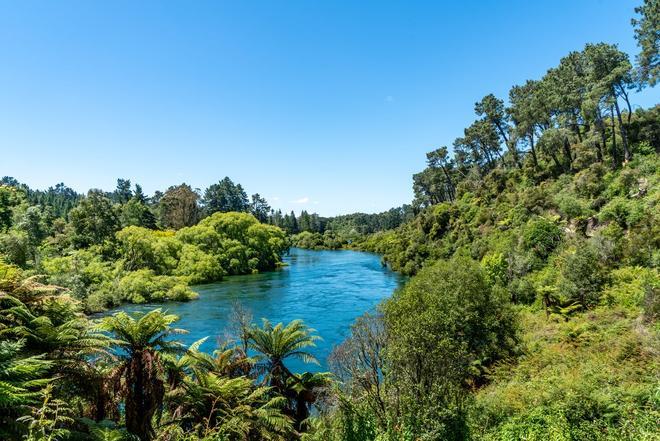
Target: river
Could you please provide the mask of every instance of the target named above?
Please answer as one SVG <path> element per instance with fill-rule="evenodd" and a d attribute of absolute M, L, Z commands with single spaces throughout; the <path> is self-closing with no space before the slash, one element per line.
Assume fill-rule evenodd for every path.
<path fill-rule="evenodd" d="M 278 270 L 252 275 L 226 277 L 222 282 L 193 287 L 200 299 L 185 303 L 171 303 L 155 305 L 125 305 L 119 309 L 127 311 L 143 311 L 159 307 L 181 317 L 176 326 L 190 332 L 179 337 L 186 345 L 206 336 L 210 337 L 201 349 L 210 352 L 215 348 L 217 338 L 225 339 L 232 306 L 237 301 L 252 313 L 255 322 L 260 324 L 263 317 L 275 323 L 301 319 L 309 326 L 315 329 L 322 338 L 311 351 L 319 360 L 321 366 L 309 365 L 293 360 L 287 363 L 290 369 L 299 372 L 306 370 L 315 371 L 327 369 L 327 358 L 334 346 L 342 342 L 349 333 L 351 325 L 357 317 L 368 311 L 373 311 L 379 302 L 393 293 L 403 282 L 404 278 L 381 265 L 379 255 L 349 250 L 317 251 L 293 248 L 283 261 L 288 265 Z"/>

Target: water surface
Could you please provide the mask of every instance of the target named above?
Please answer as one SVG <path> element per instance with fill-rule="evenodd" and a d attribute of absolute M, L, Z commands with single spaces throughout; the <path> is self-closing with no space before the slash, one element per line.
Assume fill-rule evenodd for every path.
<path fill-rule="evenodd" d="M 276 271 L 251 275 L 227 277 L 221 282 L 193 287 L 199 294 L 199 299 L 186 303 L 170 303 L 158 305 L 127 305 L 119 309 L 130 311 L 145 311 L 157 306 L 181 317 L 175 326 L 188 330 L 189 334 L 179 337 L 186 345 L 205 336 L 211 337 L 201 349 L 211 352 L 214 348 L 216 338 L 226 338 L 229 319 L 233 305 L 237 300 L 252 313 L 255 322 L 260 323 L 263 316 L 275 323 L 301 319 L 324 339 L 310 350 L 319 360 L 322 366 L 304 365 L 299 362 L 286 363 L 295 371 L 326 369 L 327 357 L 334 346 L 342 342 L 347 335 L 354 320 L 365 312 L 370 311 L 383 299 L 389 296 L 403 282 L 403 277 L 382 266 L 378 255 L 348 250 L 316 251 L 293 248 L 283 260 L 289 265 Z"/>

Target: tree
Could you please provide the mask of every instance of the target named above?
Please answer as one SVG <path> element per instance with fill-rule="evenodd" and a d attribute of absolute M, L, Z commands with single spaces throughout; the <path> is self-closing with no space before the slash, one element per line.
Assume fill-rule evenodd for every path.
<path fill-rule="evenodd" d="M 485 367 L 510 354 L 514 350 L 516 339 L 516 322 L 514 313 L 504 293 L 491 288 L 478 264 L 469 258 L 460 256 L 425 268 L 401 290 L 384 304 L 384 318 L 388 338 L 386 354 L 386 380 L 391 387 L 390 391 L 398 395 L 395 399 L 404 414 L 415 415 L 415 422 L 406 422 L 413 438 L 424 432 L 437 434 L 438 439 L 463 439 L 466 401 L 468 396 L 468 385 L 483 382 L 483 372 L 478 367 Z"/>
<path fill-rule="evenodd" d="M 442 171 L 442 175 L 444 179 L 444 185 L 439 189 L 443 194 L 431 199 L 436 199 L 436 203 L 446 200 L 453 201 L 455 198 L 455 188 L 454 181 L 452 177 L 453 165 L 453 161 L 449 160 L 448 151 L 447 146 L 443 146 L 427 154 L 427 164 L 429 168 L 435 171 L 439 169 Z"/>
<path fill-rule="evenodd" d="M 99 190 L 90 190 L 86 198 L 81 201 L 79 205 L 70 211 L 70 222 L 74 233 L 72 240 L 75 246 L 80 248 L 102 243 L 106 240 L 111 240 L 114 236 L 115 232 L 119 230 L 121 224 L 119 218 L 116 208 L 108 198 Z"/>
<path fill-rule="evenodd" d="M 455 159 L 459 169 L 463 169 L 465 174 L 471 168 L 480 174 L 484 174 L 495 167 L 497 159 L 502 159 L 499 136 L 494 126 L 487 121 L 483 120 L 477 120 L 464 130 L 464 137 L 454 140 Z"/>
<path fill-rule="evenodd" d="M 250 206 L 247 195 L 240 184 L 235 185 L 229 177 L 226 177 L 214 185 L 213 184 L 206 189 L 202 200 L 204 208 L 205 214 L 208 215 L 218 212 L 227 212 L 234 211 L 241 212 L 248 211 Z"/>
<path fill-rule="evenodd" d="M 125 397 L 125 412 L 126 426 L 129 432 L 138 436 L 141 440 L 146 441 L 153 439 L 155 434 L 152 424 L 153 415 L 162 407 L 165 393 L 165 386 L 163 354 L 179 354 L 185 349 L 179 342 L 171 340 L 170 336 L 184 332 L 169 326 L 179 319 L 176 315 L 164 314 L 159 308 L 144 314 L 133 317 L 123 312 L 118 313 L 103 319 L 101 327 L 116 339 L 116 344 L 121 350 L 118 354 L 121 362 L 114 374 L 120 385 L 122 395 Z"/>
<path fill-rule="evenodd" d="M 514 162 L 519 166 L 519 155 L 515 143 L 510 137 L 509 116 L 505 110 L 504 103 L 501 99 L 496 98 L 493 94 L 488 94 L 479 102 L 475 103 L 475 113 L 482 117 L 494 127 L 501 138 L 502 141 L 510 153 Z"/>
<path fill-rule="evenodd" d="M 322 392 L 332 384 L 332 375 L 326 372 L 305 372 L 301 374 L 293 374 L 287 381 L 287 395 L 291 401 L 291 405 L 296 423 L 296 428 L 299 432 L 303 430 L 303 422 L 309 418 L 311 407 L 315 404 Z"/>
<path fill-rule="evenodd" d="M 200 212 L 198 203 L 199 195 L 188 185 L 184 183 L 177 186 L 172 186 L 164 193 L 159 202 L 160 218 L 162 225 L 167 228 L 178 229 L 188 226 L 194 225 L 199 219 Z"/>
<path fill-rule="evenodd" d="M 268 216 L 271 208 L 265 198 L 261 197 L 258 193 L 252 195 L 251 200 L 250 207 L 250 211 L 260 222 L 265 223 L 268 221 Z"/>
<path fill-rule="evenodd" d="M 311 217 L 307 211 L 306 210 L 302 210 L 300 216 L 298 220 L 298 228 L 300 232 L 307 231 L 312 231 L 311 221 Z"/>
<path fill-rule="evenodd" d="M 138 226 L 151 229 L 156 229 L 156 217 L 141 197 L 137 194 L 127 202 L 121 206 L 120 220 L 123 227 L 132 226 Z"/>
<path fill-rule="evenodd" d="M 386 335 L 382 316 L 367 313 L 357 318 L 351 329 L 350 336 L 334 349 L 329 359 L 333 371 L 347 388 L 349 394 L 359 400 L 364 399 L 372 412 L 376 415 L 381 428 L 387 428 L 387 393 L 383 383 L 385 359 Z"/>
<path fill-rule="evenodd" d="M 167 404 L 174 421 L 183 426 L 192 427 L 194 432 L 198 437 L 211 438 L 214 434 L 236 439 L 252 439 L 285 440 L 291 433 L 291 420 L 281 412 L 286 400 L 273 392 L 269 387 L 255 385 L 254 380 L 243 375 L 250 367 L 249 361 L 244 352 L 236 348 L 219 347 L 212 355 L 200 351 L 198 347 L 206 341 L 206 337 L 192 344 L 185 355 L 175 360 L 170 370 L 169 392 L 167 396 Z"/>
<path fill-rule="evenodd" d="M 635 38 L 641 50 L 636 57 L 637 67 L 637 82 L 640 88 L 646 85 L 655 86 L 660 78 L 660 0 L 644 0 L 643 5 L 635 8 L 635 12 L 641 16 L 638 18 L 634 18 L 630 21 L 634 27 Z"/>
<path fill-rule="evenodd" d="M 131 190 L 131 180 L 121 179 L 121 178 L 117 180 L 117 185 L 115 190 L 112 194 L 112 198 L 114 202 L 121 204 L 128 202 L 132 198 L 133 194 Z"/>
<path fill-rule="evenodd" d="M 588 84 L 586 74 L 586 68 L 583 54 L 574 50 L 560 60 L 559 66 L 549 69 L 546 75 L 542 78 L 541 87 L 545 98 L 549 102 L 555 128 L 568 128 L 581 142 L 584 123 L 581 112 L 585 98 Z M 567 164 L 571 164 L 573 159 L 569 144 L 564 152 Z"/>
<path fill-rule="evenodd" d="M 293 209 L 290 214 L 286 214 L 283 219 L 282 226 L 289 234 L 298 234 L 299 230 L 297 218 Z"/>
<path fill-rule="evenodd" d="M 4 185 L 0 185 L 0 232 L 6 231 L 12 224 L 13 207 L 18 206 L 24 198 L 22 193 L 16 187 Z"/>
<path fill-rule="evenodd" d="M 30 256 L 36 264 L 37 258 L 37 250 L 41 243 L 50 233 L 51 226 L 54 221 L 49 209 L 45 209 L 39 206 L 30 206 L 22 214 L 15 227 L 17 230 L 25 233 Z"/>
<path fill-rule="evenodd" d="M 284 365 L 287 359 L 297 358 L 305 362 L 318 364 L 317 359 L 305 349 L 315 346 L 315 342 L 321 338 L 314 334 L 315 330 L 307 327 L 301 320 L 294 320 L 285 326 L 281 323 L 273 326 L 268 320 L 264 319 L 262 328 L 254 326 L 250 332 L 249 348 L 257 352 L 257 370 L 265 374 L 265 378 L 282 396 L 294 398 L 288 409 L 296 421 L 296 427 L 300 430 L 302 421 L 309 415 L 307 404 L 315 402 L 315 396 L 311 389 L 327 383 L 327 375 L 316 376 L 311 374 L 295 375 Z"/>
<path fill-rule="evenodd" d="M 259 369 L 263 371 L 271 385 L 284 393 L 287 379 L 293 375 L 285 364 L 285 360 L 297 358 L 307 363 L 319 364 L 315 357 L 305 349 L 315 346 L 315 342 L 321 338 L 314 334 L 315 330 L 307 327 L 301 320 L 295 320 L 284 326 L 281 322 L 274 326 L 264 318 L 262 327 L 254 326 L 250 332 L 249 347 L 257 353 L 257 362 Z"/>
<path fill-rule="evenodd" d="M 621 134 L 624 153 L 624 161 L 632 160 L 632 154 L 630 150 L 627 131 L 632 115 L 632 109 L 628 92 L 634 85 L 632 74 L 632 68 L 627 55 L 621 51 L 614 45 L 600 43 L 598 44 L 587 44 L 583 53 L 589 78 L 592 100 L 597 102 L 604 101 L 605 105 L 613 105 L 615 110 Z M 624 123 L 618 100 L 623 99 L 626 104 L 628 111 L 627 121 Z"/>
<path fill-rule="evenodd" d="M 148 198 L 144 193 L 142 188 L 140 184 L 135 184 L 134 196 L 133 197 L 137 200 L 142 203 L 147 204 L 148 200 Z"/>
<path fill-rule="evenodd" d="M 509 93 L 509 98 L 510 106 L 507 111 L 514 125 L 514 134 L 517 139 L 521 139 L 529 146 L 533 162 L 535 168 L 539 167 L 538 157 L 535 143 L 537 140 L 539 130 L 542 130 L 548 126 L 548 112 L 543 107 L 543 101 L 540 96 L 539 85 L 538 81 L 529 80 L 524 85 L 512 87 Z"/>
<path fill-rule="evenodd" d="M 49 187 L 47 191 L 35 190 L 31 190 L 27 191 L 28 195 L 28 199 L 31 204 L 39 204 L 50 208 L 54 216 L 61 217 L 66 219 L 70 211 L 79 203 L 83 196 L 77 193 L 72 189 L 62 183 L 58 183 L 55 187 Z"/>

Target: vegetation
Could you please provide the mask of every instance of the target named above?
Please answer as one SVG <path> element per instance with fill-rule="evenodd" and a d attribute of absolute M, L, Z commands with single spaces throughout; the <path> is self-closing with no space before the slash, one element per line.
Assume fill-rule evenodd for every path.
<path fill-rule="evenodd" d="M 658 296 L 660 164 L 658 134 L 659 107 L 631 110 L 629 90 L 653 85 L 653 65 L 657 63 L 658 1 L 648 1 L 636 11 L 643 16 L 633 22 L 642 51 L 635 69 L 615 45 L 589 44 L 581 51 L 567 55 L 541 79 L 511 88 L 508 104 L 490 94 L 475 104 L 476 119 L 453 144 L 453 154 L 444 146 L 427 154 L 427 168 L 413 177 L 415 218 L 396 228 L 354 238 L 351 246 L 380 253 L 385 264 L 412 277 L 405 287 L 382 305 L 378 314 L 365 316 L 354 324 L 351 335 L 333 354 L 331 364 L 339 380 L 335 400 L 325 408 L 308 440 L 649 440 L 658 438 Z M 314 244 L 313 236 L 300 237 Z"/>
<path fill-rule="evenodd" d="M 87 439 L 91 440 L 122 439 L 236 440 L 255 439 L 282 440 L 296 438 L 317 399 L 317 389 L 327 387 L 330 381 L 328 374 L 310 373 L 292 374 L 286 366 L 287 358 L 297 357 L 309 362 L 314 361 L 305 351 L 318 337 L 300 321 L 286 325 L 265 323 L 262 328 L 243 320 L 244 327 L 236 331 L 252 349 L 249 357 L 242 343 L 223 342 L 212 355 L 199 351 L 205 338 L 186 348 L 176 341 L 176 335 L 184 331 L 174 328 L 177 317 L 156 309 L 142 315 L 131 315 L 121 312 L 101 319 L 91 320 L 82 315 L 80 302 L 73 298 L 68 290 L 27 278 L 18 268 L 4 264 L 0 269 L 2 289 L 0 297 L 0 424 L 3 439 Z"/>
<path fill-rule="evenodd" d="M 32 274 L 46 275 L 49 281 L 71 289 L 71 295 L 83 302 L 85 311 L 94 312 L 126 302 L 139 303 L 169 300 L 188 300 L 197 297 L 188 285 L 221 280 L 225 275 L 246 274 L 277 268 L 288 245 L 284 232 L 277 227 L 260 223 L 254 215 L 263 217 L 263 207 L 257 207 L 252 215 L 246 202 L 242 207 L 230 204 L 220 205 L 212 198 L 229 199 L 240 187 L 227 178 L 209 188 L 202 206 L 196 192 L 186 185 L 170 187 L 164 194 L 147 199 L 138 184 L 132 191 L 130 181 L 120 179 L 113 194 L 92 189 L 84 198 L 61 185 L 46 192 L 36 192 L 10 178 L 4 178 L 0 190 L 0 250 L 6 262 L 17 265 Z M 245 212 L 227 212 L 238 208 Z M 262 200 L 256 194 L 253 200 Z"/>
<path fill-rule="evenodd" d="M 476 120 L 455 140 L 452 151 L 444 146 L 427 154 L 427 168 L 413 176 L 414 205 L 376 216 L 353 215 L 329 219 L 270 211 L 260 195 L 249 201 L 242 187 L 226 179 L 201 193 L 184 184 L 148 198 L 122 179 L 112 195 L 93 190 L 84 198 L 62 187 L 37 193 L 7 177 L 0 188 L 0 434 L 8 440 L 84 439 L 397 441 L 410 440 L 654 440 L 659 438 L 660 401 L 658 396 L 660 287 L 660 106 L 632 111 L 630 90 L 657 84 L 658 0 L 645 0 L 633 22 L 641 50 L 635 68 L 614 44 L 589 44 L 559 61 L 543 78 L 512 87 L 507 103 L 489 94 L 475 104 Z M 233 341 L 222 341 L 211 355 L 201 350 L 205 338 L 185 349 L 176 339 L 176 317 L 157 309 L 142 315 L 117 314 L 93 321 L 83 313 L 119 303 L 190 298 L 188 284 L 274 268 L 287 244 L 284 230 L 295 235 L 292 243 L 313 248 L 355 247 L 382 253 L 384 263 L 412 278 L 374 313 L 359 318 L 329 360 L 334 373 L 292 372 L 286 364 L 293 359 L 316 363 L 309 350 L 319 337 L 302 322 L 254 325 L 244 312 L 236 311 Z"/>

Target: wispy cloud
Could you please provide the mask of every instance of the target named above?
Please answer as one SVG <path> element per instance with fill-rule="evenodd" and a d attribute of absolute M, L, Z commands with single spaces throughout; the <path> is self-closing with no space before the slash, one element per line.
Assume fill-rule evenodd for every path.
<path fill-rule="evenodd" d="M 394 101 L 394 97 L 391 95 L 387 95 L 384 100 L 386 102 L 390 103 Z"/>
<path fill-rule="evenodd" d="M 275 202 L 280 200 L 280 197 L 278 196 L 273 196 L 269 198 L 270 201 L 274 201 Z"/>
<path fill-rule="evenodd" d="M 311 199 L 307 196 L 294 200 L 290 201 L 291 203 L 300 204 L 305 204 L 309 202 L 310 200 Z"/>

